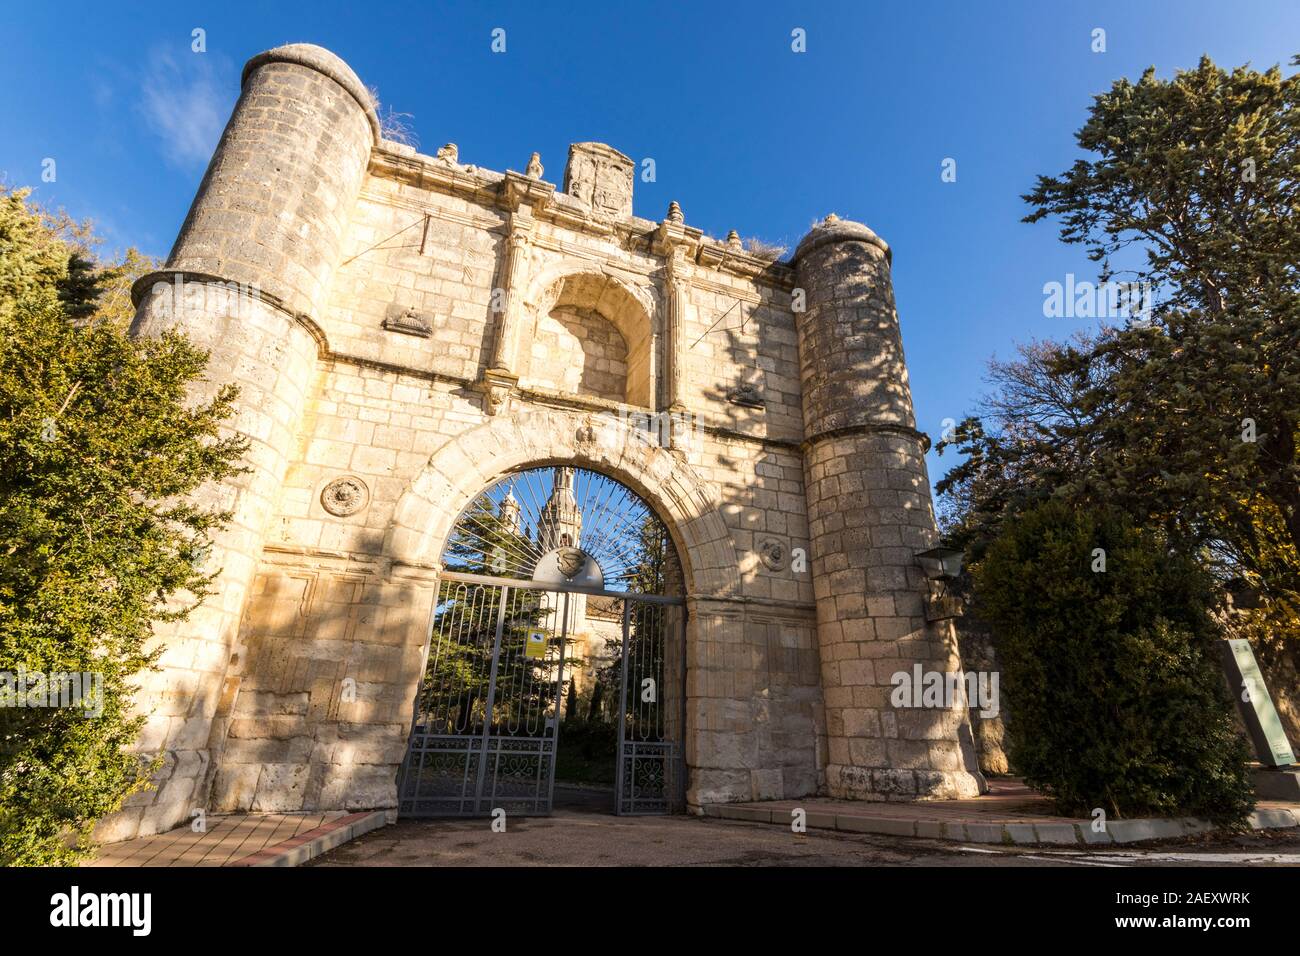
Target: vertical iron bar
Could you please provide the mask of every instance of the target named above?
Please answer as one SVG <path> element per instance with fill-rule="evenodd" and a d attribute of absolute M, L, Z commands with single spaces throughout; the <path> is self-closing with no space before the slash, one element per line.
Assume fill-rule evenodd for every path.
<path fill-rule="evenodd" d="M 489 743 L 492 727 L 498 665 L 504 621 L 506 603 L 509 597 L 510 587 L 500 586 L 499 604 L 493 644 L 491 665 L 482 739 L 482 749 L 475 790 L 474 813 L 480 812 L 487 765 Z"/>
<path fill-rule="evenodd" d="M 620 682 L 619 731 L 618 762 L 616 781 L 616 814 L 621 815 L 623 811 L 624 797 L 624 764 L 626 743 L 625 739 L 627 678 L 630 633 L 629 618 L 632 601 L 626 597 L 623 602 L 623 613 L 622 630 L 623 636 L 621 656 Z"/>
<path fill-rule="evenodd" d="M 549 815 L 552 811 L 556 766 L 558 758 L 558 732 L 560 721 L 563 685 L 563 676 L 567 636 L 567 626 L 570 596 L 568 592 L 563 592 L 563 609 L 559 664 L 556 681 L 554 726 L 550 735 L 552 744 L 551 751 L 549 780 L 544 812 Z M 544 750 L 544 744 L 539 750 L 539 756 Z"/>
<path fill-rule="evenodd" d="M 688 608 L 684 601 L 677 612 L 680 619 L 679 633 L 680 653 L 680 671 L 677 684 L 680 702 L 680 720 L 678 728 L 676 746 L 677 755 L 675 768 L 679 779 L 676 788 L 674 809 L 684 813 L 686 804 L 687 774 L 685 755 L 685 741 L 687 734 L 687 669 L 688 665 L 687 642 L 687 625 Z"/>

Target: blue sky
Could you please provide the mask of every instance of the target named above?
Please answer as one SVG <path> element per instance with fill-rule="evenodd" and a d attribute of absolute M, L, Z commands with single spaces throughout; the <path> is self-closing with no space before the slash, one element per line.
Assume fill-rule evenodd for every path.
<path fill-rule="evenodd" d="M 1043 283 L 1096 273 L 1080 249 L 1059 244 L 1053 225 L 1022 225 L 1023 201 L 1037 174 L 1060 172 L 1079 154 L 1072 138 L 1094 94 L 1152 64 L 1165 77 L 1208 53 L 1222 65 L 1284 66 L 1300 48 L 1300 2 L 1072 2 L 1017 0 L 981 9 L 967 3 L 542 3 L 293 3 L 149 4 L 9 3 L 4 57 L 0 61 L 0 175 L 81 217 L 95 217 L 110 245 L 166 255 L 238 91 L 239 69 L 251 54 L 285 42 L 315 42 L 336 51 L 397 111 L 408 113 L 424 153 L 454 140 L 463 163 L 522 170 L 532 150 L 540 151 L 548 180 L 560 182 L 570 141 L 603 140 L 638 160 L 654 157 L 658 181 L 637 184 L 636 213 L 659 220 L 671 199 L 681 203 L 688 222 L 720 237 L 730 229 L 793 247 L 814 220 L 832 211 L 867 223 L 893 246 L 895 286 L 920 427 L 938 437 L 944 418 L 962 418 L 982 393 L 986 361 L 1033 337 L 1063 337 L 1089 321 L 1043 317 Z M 506 29 L 506 53 L 491 52 L 491 31 Z M 957 182 L 940 180 L 944 159 L 956 159 Z M 206 31 L 206 53 L 190 51 L 194 28 Z M 791 51 L 793 29 L 806 30 L 807 52 Z M 56 160 L 57 181 L 41 182 L 43 159 Z M 1106 52 L 1092 53 L 1092 30 L 1106 30 Z M 930 454 L 932 480 L 952 464 Z"/>

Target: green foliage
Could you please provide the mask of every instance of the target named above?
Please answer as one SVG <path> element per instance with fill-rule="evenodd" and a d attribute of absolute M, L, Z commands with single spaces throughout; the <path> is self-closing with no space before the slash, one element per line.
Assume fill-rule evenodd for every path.
<path fill-rule="evenodd" d="M 636 531 L 632 563 L 632 573 L 628 582 L 629 590 L 649 594 L 660 594 L 669 593 L 669 588 L 678 584 L 680 576 L 675 551 L 662 522 L 652 513 L 646 513 Z"/>
<path fill-rule="evenodd" d="M 1068 343 L 1041 343 L 1023 348 L 1019 361 L 992 364 L 994 386 L 982 416 L 969 419 L 942 447 L 956 446 L 971 457 L 939 485 L 947 500 L 949 526 L 987 544 L 1001 516 L 1049 494 L 1093 497 L 1122 505 L 1137 517 L 1198 544 L 1213 544 L 1223 559 L 1256 576 L 1275 594 L 1300 594 L 1300 233 L 1294 222 L 1300 203 L 1300 74 L 1284 78 L 1277 67 L 1261 73 L 1242 66 L 1228 73 L 1204 58 L 1196 68 L 1162 81 L 1149 69 L 1136 84 L 1122 79 L 1096 98 L 1077 140 L 1088 155 L 1058 177 L 1043 176 L 1026 199 L 1034 208 L 1026 221 L 1057 218 L 1063 242 L 1085 245 L 1105 280 L 1112 278 L 1111 256 L 1132 247 L 1144 260 L 1125 280 L 1149 283 L 1156 293 L 1150 322 L 1110 327 Z M 1287 554 L 1261 557 L 1256 538 L 1265 511 L 1276 516 Z M 1254 440 L 1242 438 L 1250 419 Z"/>
<path fill-rule="evenodd" d="M 988 363 L 995 389 L 983 399 L 980 415 L 967 417 L 936 445 L 941 456 L 951 446 L 964 456 L 937 484 L 946 538 L 950 546 L 967 548 L 969 564 L 977 562 L 988 545 L 997 535 L 1004 519 L 1054 495 L 1092 467 L 1101 438 L 1094 413 L 1083 408 L 1082 394 L 1093 384 L 1088 378 L 1062 372 L 1067 346 L 1050 342 L 1033 342 L 1019 347 L 1017 359 Z M 1072 344 L 1084 348 L 1090 340 L 1080 335 Z"/>
<path fill-rule="evenodd" d="M 1120 507 L 1142 526 L 1160 530 L 1170 548 L 1195 557 L 1221 581 L 1237 580 L 1262 590 L 1261 608 L 1229 619 L 1228 628 L 1253 640 L 1277 693 L 1285 695 L 1300 652 L 1300 241 L 1300 76 L 1241 67 L 1227 72 L 1204 58 L 1196 67 L 1163 81 L 1150 69 L 1136 82 L 1121 80 L 1097 97 L 1077 138 L 1086 155 L 1059 176 L 1043 176 L 1025 198 L 1033 208 L 1026 221 L 1056 220 L 1063 242 L 1082 245 L 1100 266 L 1100 278 L 1150 283 L 1154 305 L 1148 321 L 1107 324 L 1070 342 L 1024 345 L 1015 361 L 991 363 L 992 390 L 979 410 L 938 445 L 966 456 L 938 484 L 947 539 L 966 549 L 972 566 L 1015 516 L 1047 499 Z M 1127 274 L 1116 274 L 1111 258 L 1138 265 Z"/>
<path fill-rule="evenodd" d="M 616 780 L 618 748 L 618 723 L 600 719 L 580 720 L 566 717 L 560 727 L 556 759 L 556 779 L 563 782 L 597 784 L 613 786 Z"/>
<path fill-rule="evenodd" d="M 1253 806 L 1246 771 L 1247 749 L 1234 727 L 1226 686 L 1215 652 L 1218 633 L 1207 610 L 1215 603 L 1212 582 L 1193 558 L 1171 553 L 1159 536 L 1138 529 L 1129 517 L 1114 509 L 1079 510 L 1061 502 L 1047 502 L 1010 519 L 975 572 L 976 594 L 984 613 L 997 630 L 1003 689 L 1012 718 L 1009 730 L 1011 763 L 1030 785 L 1050 793 L 1063 813 L 1086 816 L 1098 806 L 1114 817 L 1196 815 L 1229 824 L 1239 824 Z M 1105 571 L 1093 571 L 1098 548 L 1104 549 Z"/>
<path fill-rule="evenodd" d="M 1260 581 L 1271 596 L 1295 601 L 1300 591 L 1300 235 L 1294 218 L 1300 209 L 1300 74 L 1284 77 L 1277 67 L 1261 73 L 1242 66 L 1228 73 L 1204 57 L 1196 68 L 1162 82 L 1149 69 L 1135 85 L 1123 79 L 1097 98 L 1078 141 L 1097 158 L 1079 161 L 1060 177 L 1043 177 L 1027 199 L 1035 208 L 1028 221 L 1056 216 L 1065 242 L 1083 244 L 1109 277 L 1109 256 L 1130 245 L 1142 251 L 1146 261 L 1133 278 L 1153 285 L 1159 292 L 1151 323 L 1105 330 L 1091 342 L 1062 350 L 1056 377 L 1086 382 L 1076 402 L 1097 442 L 1095 458 L 1072 482 L 1197 543 L 1213 543 L 1224 560 Z M 1284 551 L 1259 554 L 1263 514 L 1275 515 Z"/>
<path fill-rule="evenodd" d="M 75 221 L 64 210 L 51 211 L 31 199 L 31 189 L 12 189 L 0 184 L 0 316 L 11 311 L 19 300 L 52 296 L 64 305 L 66 314 L 73 320 L 98 319 L 126 329 L 135 311 L 128 295 L 132 281 L 159 267 L 159 261 L 130 247 L 118 260 L 105 260 L 94 252 L 101 243 L 90 221 Z"/>
<path fill-rule="evenodd" d="M 133 712 L 134 679 L 154 658 L 147 645 L 154 622 L 183 618 L 207 593 L 215 570 L 201 567 L 210 535 L 227 516 L 195 505 L 188 495 L 201 485 L 234 474 L 243 441 L 219 437 L 218 428 L 231 412 L 234 388 L 221 388 L 210 402 L 193 405 L 186 395 L 202 374 L 207 356 L 176 335 L 150 341 L 130 340 L 114 317 L 97 312 L 98 282 L 89 262 L 43 215 L 27 209 L 22 192 L 0 197 L 0 462 L 0 673 L 97 673 L 102 681 L 103 713 L 93 718 L 76 708 L 0 707 L 0 865 L 66 864 L 86 855 L 92 825 L 146 783 L 149 768 L 127 751 L 142 722 Z"/>
<path fill-rule="evenodd" d="M 471 502 L 453 528 L 446 549 L 444 560 L 449 571 L 490 576 L 508 576 L 523 556 L 531 555 L 535 549 L 522 533 L 514 530 L 501 519 L 491 498 L 485 494 L 480 494 Z"/>

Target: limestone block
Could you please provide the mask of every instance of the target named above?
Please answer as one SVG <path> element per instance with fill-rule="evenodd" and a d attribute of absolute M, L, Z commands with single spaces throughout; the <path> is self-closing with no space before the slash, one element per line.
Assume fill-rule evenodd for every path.
<path fill-rule="evenodd" d="M 304 792 L 309 770 L 307 764 L 285 763 L 266 763 L 261 765 L 261 770 L 250 807 L 253 812 L 291 812 L 303 809 Z"/>

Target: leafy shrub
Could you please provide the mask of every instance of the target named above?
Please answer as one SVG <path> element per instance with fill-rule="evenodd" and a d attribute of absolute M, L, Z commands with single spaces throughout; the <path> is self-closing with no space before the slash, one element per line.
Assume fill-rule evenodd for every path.
<path fill-rule="evenodd" d="M 974 571 L 977 601 L 994 628 L 1003 669 L 1002 686 L 1014 717 L 1009 730 L 1011 763 L 1029 784 L 1051 795 L 1063 813 L 1086 816 L 1098 806 L 1114 817 L 1196 815 L 1227 824 L 1239 824 L 1252 807 L 1245 743 L 1235 730 L 1230 700 L 1217 655 L 1218 631 L 1209 613 L 1217 594 L 1210 579 L 1192 558 L 1170 552 L 1158 535 L 1136 528 L 1126 516 L 1109 509 L 1077 510 L 1060 501 L 1049 501 L 1010 520 Z"/>

